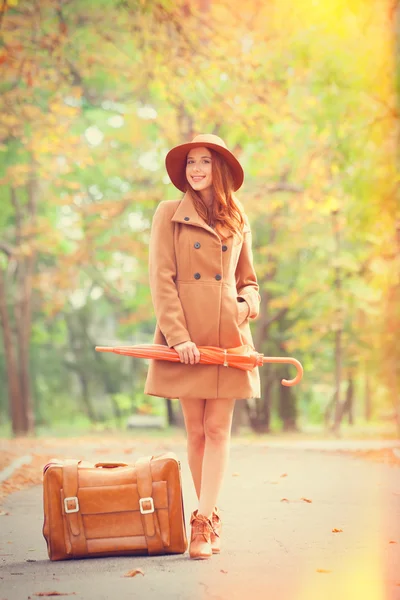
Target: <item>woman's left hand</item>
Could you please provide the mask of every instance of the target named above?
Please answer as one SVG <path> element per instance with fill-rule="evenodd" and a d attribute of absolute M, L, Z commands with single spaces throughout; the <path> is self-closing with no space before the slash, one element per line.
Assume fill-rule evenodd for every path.
<path fill-rule="evenodd" d="M 249 307 L 246 301 L 240 302 L 238 300 L 238 325 L 240 325 L 248 318 L 249 312 Z"/>

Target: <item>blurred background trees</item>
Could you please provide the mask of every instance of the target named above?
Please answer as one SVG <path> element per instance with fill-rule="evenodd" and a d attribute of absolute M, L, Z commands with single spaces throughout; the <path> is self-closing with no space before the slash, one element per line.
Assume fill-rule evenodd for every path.
<path fill-rule="evenodd" d="M 279 427 L 291 431 L 314 423 L 338 433 L 343 421 L 390 419 L 400 432 L 400 231 L 397 147 L 399 131 L 398 3 L 394 0 L 301 2 L 252 0 L 240 5 L 223 1 L 47 0 L 5 0 L 0 9 L 0 330 L 0 430 L 21 434 L 60 422 L 112 423 L 124 428 L 127 416 L 135 412 L 166 414 L 170 422 L 180 422 L 178 402 L 143 395 L 146 361 L 96 353 L 93 346 L 151 342 L 155 324 L 148 283 L 148 242 L 152 215 L 159 201 L 181 197 L 166 175 L 164 157 L 169 148 L 203 131 L 219 134 L 242 161 L 247 179 L 238 194 L 252 223 L 255 262 L 262 296 L 261 315 L 252 325 L 256 349 L 266 355 L 294 355 L 306 367 L 303 382 L 294 388 L 282 388 L 280 378 L 292 376 L 283 366 L 261 368 L 262 398 L 237 404 L 236 422 L 263 433 Z"/>

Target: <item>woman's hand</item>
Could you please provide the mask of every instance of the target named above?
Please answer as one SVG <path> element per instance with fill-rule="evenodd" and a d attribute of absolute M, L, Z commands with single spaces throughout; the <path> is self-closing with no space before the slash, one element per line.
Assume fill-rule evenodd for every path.
<path fill-rule="evenodd" d="M 191 341 L 187 341 L 179 344 L 173 347 L 178 353 L 180 358 L 180 362 L 187 364 L 190 362 L 190 364 L 197 364 L 200 359 L 200 352 L 197 347 L 196 344 Z"/>
<path fill-rule="evenodd" d="M 250 312 L 249 307 L 246 301 L 242 301 L 242 302 L 238 301 L 238 325 L 241 325 L 247 318 Z"/>

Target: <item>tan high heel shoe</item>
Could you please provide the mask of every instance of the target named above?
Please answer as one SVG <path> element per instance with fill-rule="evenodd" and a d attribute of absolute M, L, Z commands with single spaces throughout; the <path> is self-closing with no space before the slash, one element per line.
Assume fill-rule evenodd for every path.
<path fill-rule="evenodd" d="M 211 534 L 211 543 L 212 553 L 216 554 L 221 552 L 221 541 L 220 534 L 221 536 L 222 523 L 219 512 L 216 506 L 212 515 L 212 523 L 213 531 Z"/>
<path fill-rule="evenodd" d="M 199 514 L 197 508 L 191 515 L 190 523 L 191 525 L 191 537 L 189 551 L 190 558 L 195 559 L 206 559 L 212 556 L 211 539 L 211 535 L 213 532 L 213 527 L 210 519 L 203 515 Z"/>

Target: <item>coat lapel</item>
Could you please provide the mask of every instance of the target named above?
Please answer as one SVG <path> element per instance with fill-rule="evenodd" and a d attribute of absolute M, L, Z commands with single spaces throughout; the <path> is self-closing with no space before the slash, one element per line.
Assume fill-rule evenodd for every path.
<path fill-rule="evenodd" d="M 219 238 L 218 234 L 204 220 L 197 212 L 192 200 L 190 193 L 186 192 L 173 216 L 171 220 L 175 222 L 202 227 Z M 224 240 L 233 235 L 232 232 L 225 227 L 223 225 L 221 229 Z M 245 223 L 244 232 L 249 230 L 247 223 Z"/>

